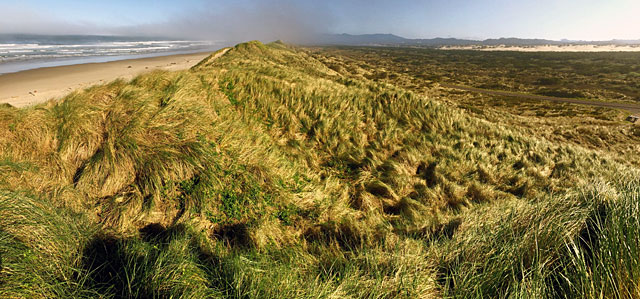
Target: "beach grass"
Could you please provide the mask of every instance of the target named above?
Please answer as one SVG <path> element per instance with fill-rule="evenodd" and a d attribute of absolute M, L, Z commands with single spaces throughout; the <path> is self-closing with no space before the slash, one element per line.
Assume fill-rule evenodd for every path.
<path fill-rule="evenodd" d="M 61 100 L 21 109 L 0 106 L 0 297 L 19 298 L 47 297 L 158 298 L 520 298 L 633 298 L 639 296 L 638 216 L 640 187 L 638 164 L 625 160 L 623 151 L 592 148 L 586 142 L 547 137 L 506 121 L 510 117 L 489 109 L 484 113 L 471 113 L 448 100 L 402 86 L 366 78 L 367 69 L 348 61 L 327 63 L 315 53 L 279 43 L 248 42 L 209 57 L 188 71 L 146 73 L 130 81 L 121 80 L 77 91 Z"/>

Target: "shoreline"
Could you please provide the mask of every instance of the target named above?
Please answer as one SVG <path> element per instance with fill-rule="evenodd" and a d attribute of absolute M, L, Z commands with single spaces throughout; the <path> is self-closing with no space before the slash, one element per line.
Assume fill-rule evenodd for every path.
<path fill-rule="evenodd" d="M 93 63 L 100 63 L 127 60 L 158 57 L 170 56 L 188 54 L 196 54 L 216 51 L 221 47 L 212 47 L 195 50 L 188 50 L 164 52 L 143 53 L 133 54 L 134 53 L 118 55 L 92 55 L 76 57 L 58 58 L 41 58 L 29 60 L 4 61 L 0 62 L 0 75 L 7 74 L 36 69 L 52 67 L 73 65 Z"/>
<path fill-rule="evenodd" d="M 58 99 L 78 89 L 86 88 L 93 85 L 106 83 L 118 79 L 129 80 L 140 74 L 156 70 L 167 70 L 172 71 L 188 69 L 213 53 L 214 51 L 186 54 L 178 54 L 120 60 L 104 62 L 95 62 L 60 66 L 46 67 L 27 70 L 12 73 L 0 74 L 0 104 L 9 104 L 15 107 L 23 107 L 45 102 L 51 99 Z"/>

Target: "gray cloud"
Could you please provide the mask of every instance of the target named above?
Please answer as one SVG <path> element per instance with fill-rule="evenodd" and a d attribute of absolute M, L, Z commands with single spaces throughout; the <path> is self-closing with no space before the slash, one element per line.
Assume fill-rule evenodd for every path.
<path fill-rule="evenodd" d="M 207 4 L 201 10 L 187 14 L 172 16 L 165 21 L 154 23 L 130 26 L 114 27 L 102 26 L 90 23 L 76 23 L 67 21 L 26 6 L 11 6 L 4 8 L 0 14 L 0 33 L 72 34 L 104 34 L 158 36 L 213 40 L 240 41 L 257 39 L 265 41 L 280 39 L 297 42 L 308 40 L 317 33 L 326 32 L 334 20 L 327 6 L 321 3 L 303 5 L 293 0 L 283 1 L 269 0 L 260 2 L 249 1 L 242 4 L 224 5 Z"/>
<path fill-rule="evenodd" d="M 303 6 L 293 1 L 262 1 L 260 2 L 223 8 L 212 5 L 205 10 L 194 15 L 180 17 L 165 24 L 157 24 L 130 29 L 142 32 L 152 32 L 156 34 L 166 34 L 209 39 L 232 40 L 250 40 L 254 39 L 269 40 L 282 39 L 296 41 L 304 40 L 309 36 L 319 32 L 325 32 L 333 20 L 327 8 L 320 4 L 307 5 Z"/>

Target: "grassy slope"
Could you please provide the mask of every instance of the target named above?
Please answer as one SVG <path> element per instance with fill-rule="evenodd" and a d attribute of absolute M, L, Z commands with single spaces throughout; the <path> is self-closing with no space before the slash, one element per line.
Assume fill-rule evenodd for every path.
<path fill-rule="evenodd" d="M 187 72 L 151 72 L 129 82 L 119 81 L 73 93 L 63 100 L 24 109 L 0 107 L 0 297 L 236 297 L 240 298 L 323 297 L 505 297 L 610 296 L 632 297 L 639 296 L 638 171 L 634 166 L 618 162 L 616 152 L 595 151 L 576 144 L 553 141 L 465 113 L 465 111 L 389 84 L 372 82 L 358 75 L 359 70 L 334 70 L 304 52 L 278 43 L 266 45 L 254 42 L 239 45 L 215 60 L 213 55 Z"/>
<path fill-rule="evenodd" d="M 447 51 L 407 48 L 353 47 L 325 47 L 309 49 L 313 53 L 319 53 L 315 57 L 331 68 L 357 73 L 362 77 L 379 82 L 387 82 L 464 109 L 469 113 L 496 123 L 529 129 L 526 134 L 565 144 L 570 143 L 596 150 L 615 152 L 616 159 L 622 163 L 629 162 L 640 166 L 640 128 L 625 120 L 630 112 L 581 105 L 550 103 L 545 101 L 481 94 L 436 87 L 438 83 L 452 83 L 485 88 L 533 93 L 540 87 L 537 81 L 556 81 L 556 87 L 569 88 L 578 94 L 586 90 L 596 93 L 606 101 L 618 98 L 615 94 L 620 94 L 638 83 L 630 69 L 640 56 L 636 53 L 487 53 L 479 51 Z M 617 76 L 627 77 L 626 81 L 615 80 Z M 496 87 L 506 82 L 513 87 Z M 619 67 L 620 73 L 610 71 Z M 585 82 L 590 82 L 585 86 L 580 86 Z"/>

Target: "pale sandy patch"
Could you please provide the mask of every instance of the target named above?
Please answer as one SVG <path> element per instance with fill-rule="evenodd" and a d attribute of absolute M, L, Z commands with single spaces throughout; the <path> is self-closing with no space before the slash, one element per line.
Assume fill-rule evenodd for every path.
<path fill-rule="evenodd" d="M 506 51 L 529 52 L 640 52 L 640 45 L 550 45 L 528 46 L 513 46 L 499 45 L 497 46 L 445 46 L 438 48 L 442 50 L 467 50 L 490 51 Z"/>

